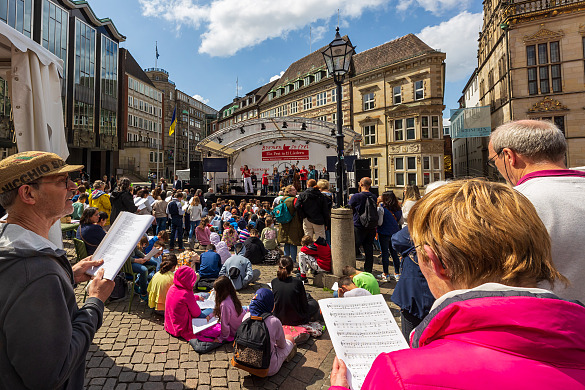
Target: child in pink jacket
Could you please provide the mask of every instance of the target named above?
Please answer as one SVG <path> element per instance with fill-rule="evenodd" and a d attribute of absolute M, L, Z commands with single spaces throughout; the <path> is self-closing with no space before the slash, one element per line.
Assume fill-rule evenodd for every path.
<path fill-rule="evenodd" d="M 166 296 L 164 328 L 171 335 L 182 338 L 188 341 L 195 338 L 192 329 L 192 318 L 196 318 L 200 317 L 202 313 L 197 301 L 203 299 L 193 294 L 193 286 L 197 280 L 197 276 L 194 270 L 188 266 L 181 266 L 175 272 L 174 279 L 174 283 L 169 289 Z"/>

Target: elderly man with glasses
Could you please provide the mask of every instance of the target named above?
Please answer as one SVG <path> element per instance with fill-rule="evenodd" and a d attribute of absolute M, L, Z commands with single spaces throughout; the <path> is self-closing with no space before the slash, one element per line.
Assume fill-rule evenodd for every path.
<path fill-rule="evenodd" d="M 565 289 L 561 285 L 553 291 L 564 298 L 575 299 L 585 302 L 585 273 L 583 269 L 585 262 L 585 230 L 582 225 L 585 218 L 585 172 L 567 169 L 565 163 L 567 146 L 564 134 L 551 121 L 521 120 L 500 125 L 491 135 L 488 148 L 489 154 L 488 164 L 495 167 L 505 179 L 532 202 L 549 233 L 552 241 L 552 257 L 556 267 L 571 282 L 571 286 Z"/>
<path fill-rule="evenodd" d="M 73 211 L 72 198 L 77 187 L 69 178 L 69 172 L 79 171 L 82 167 L 67 165 L 57 154 L 42 152 L 22 152 L 0 161 L 0 203 L 8 212 L 7 223 L 0 225 L 0 373 L 0 389 L 80 389 L 84 386 L 85 363 L 86 354 L 94 336 L 102 322 L 105 300 L 109 297 L 115 282 L 103 279 L 103 269 L 98 272 L 89 287 L 88 298 L 82 307 L 78 309 L 73 284 L 91 279 L 85 272 L 91 267 L 99 265 L 103 262 L 85 258 L 72 267 L 69 262 L 66 253 L 48 239 L 49 229 L 57 220 Z"/>

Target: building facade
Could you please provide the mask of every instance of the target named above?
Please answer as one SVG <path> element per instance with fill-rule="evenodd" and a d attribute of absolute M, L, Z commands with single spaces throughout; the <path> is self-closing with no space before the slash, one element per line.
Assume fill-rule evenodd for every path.
<path fill-rule="evenodd" d="M 566 157 L 568 167 L 585 166 L 585 113 L 582 103 L 585 97 L 585 1 L 543 1 L 537 0 L 510 2 L 492 0 L 484 2 L 484 21 L 479 41 L 478 60 L 478 73 L 480 105 L 491 105 L 492 129 L 510 120 L 527 119 L 541 119 L 553 121 L 563 132 L 567 139 L 568 149 Z"/>
<path fill-rule="evenodd" d="M 130 174 L 143 180 L 148 178 L 149 173 L 156 173 L 158 178 L 165 170 L 164 150 L 163 115 L 163 93 L 157 89 L 127 49 L 120 49 L 120 61 L 119 65 L 121 77 L 119 85 L 120 89 L 119 109 L 120 115 L 119 127 L 120 141 L 119 166 L 125 174 Z"/>
<path fill-rule="evenodd" d="M 65 130 L 70 153 L 68 162 L 75 164 L 83 164 L 93 180 L 104 174 L 113 175 L 116 169 L 118 148 L 117 124 L 119 119 L 118 106 L 118 45 L 126 39 L 116 28 L 111 19 L 99 19 L 86 1 L 58 0 L 3 0 L 0 9 L 0 20 L 41 45 L 64 61 L 63 85 L 62 92 Z M 9 109 L 3 81 L 0 86 L 0 115 L 4 115 L 1 119 L 3 124 Z M 7 132 L 0 132 L 0 138 Z"/>

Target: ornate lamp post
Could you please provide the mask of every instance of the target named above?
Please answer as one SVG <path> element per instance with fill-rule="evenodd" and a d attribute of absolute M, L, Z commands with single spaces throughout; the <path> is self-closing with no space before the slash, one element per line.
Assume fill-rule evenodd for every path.
<path fill-rule="evenodd" d="M 355 48 L 348 39 L 347 41 L 342 38 L 339 33 L 339 27 L 337 27 L 335 38 L 322 52 L 329 74 L 333 75 L 334 81 L 336 85 L 337 117 L 337 132 L 336 136 L 337 142 L 336 184 L 337 188 L 337 204 L 339 208 L 346 203 L 344 193 L 346 189 L 345 176 L 344 147 L 344 136 L 342 130 L 342 107 L 341 103 L 342 97 L 342 82 L 345 76 L 349 71 L 352 57 L 355 52 Z"/>

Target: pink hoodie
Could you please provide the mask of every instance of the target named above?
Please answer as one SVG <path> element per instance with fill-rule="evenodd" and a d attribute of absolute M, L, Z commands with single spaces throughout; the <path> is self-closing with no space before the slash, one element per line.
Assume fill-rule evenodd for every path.
<path fill-rule="evenodd" d="M 220 236 L 216 233 L 215 232 L 210 234 L 210 242 L 215 245 L 216 249 L 216 253 L 220 255 L 222 266 L 228 258 L 231 257 L 231 253 L 230 253 L 226 243 L 222 241 L 221 240 Z"/>
<path fill-rule="evenodd" d="M 585 386 L 585 308 L 580 305 L 559 299 L 551 293 L 539 294 L 523 291 L 470 291 L 447 299 L 424 320 L 411 335 L 411 344 L 413 348 L 379 355 L 374 362 L 361 389 L 472 389 L 476 390 L 559 389 L 584 390 Z M 345 388 L 333 386 L 329 390 Z"/>
<path fill-rule="evenodd" d="M 197 279 L 197 275 L 191 267 L 187 266 L 180 266 L 175 272 L 174 279 L 174 283 L 169 289 L 167 293 L 165 307 L 165 317 L 164 326 L 166 331 L 172 335 L 178 337 L 188 340 L 196 338 L 192 331 L 192 318 L 196 318 L 202 313 L 193 292 L 193 287 Z"/>

